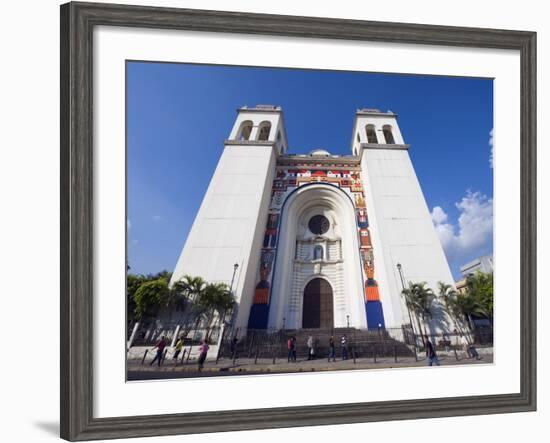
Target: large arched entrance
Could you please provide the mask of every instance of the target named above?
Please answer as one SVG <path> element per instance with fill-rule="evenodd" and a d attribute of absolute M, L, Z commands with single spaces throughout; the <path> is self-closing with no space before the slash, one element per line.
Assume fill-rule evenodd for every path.
<path fill-rule="evenodd" d="M 333 303 L 333 293 L 332 288 L 326 280 L 321 278 L 315 278 L 308 283 L 304 290 L 302 328 L 308 329 L 311 328 L 333 328 L 334 324 Z"/>
<path fill-rule="evenodd" d="M 360 247 L 355 209 L 352 198 L 345 191 L 331 184 L 319 182 L 302 185 L 288 195 L 281 209 L 269 300 L 268 328 L 277 329 L 299 329 L 312 324 L 316 327 L 324 327 L 328 322 L 328 328 L 342 328 L 350 324 L 358 328 L 367 328 L 364 295 L 364 282 L 359 251 Z M 304 309 L 304 297 L 305 287 L 312 278 L 323 278 L 329 284 L 332 296 L 332 310 L 330 319 L 321 325 L 321 300 L 311 296 L 311 300 L 306 300 L 307 305 L 311 301 L 312 309 L 318 304 L 317 321 L 310 320 L 309 308 Z"/>

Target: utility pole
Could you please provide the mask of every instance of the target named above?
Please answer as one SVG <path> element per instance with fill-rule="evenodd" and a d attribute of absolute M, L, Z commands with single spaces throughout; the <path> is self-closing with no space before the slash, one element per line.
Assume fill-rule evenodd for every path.
<path fill-rule="evenodd" d="M 397 263 L 397 267 L 400 277 L 402 288 L 403 292 L 405 290 L 405 285 L 403 276 L 402 271 L 402 265 L 399 263 Z M 412 316 L 410 310 L 409 305 L 406 299 L 405 300 L 405 301 L 408 313 L 411 328 L 414 333 L 414 329 L 412 320 Z M 403 297 L 404 295 L 402 291 L 402 293 Z"/>

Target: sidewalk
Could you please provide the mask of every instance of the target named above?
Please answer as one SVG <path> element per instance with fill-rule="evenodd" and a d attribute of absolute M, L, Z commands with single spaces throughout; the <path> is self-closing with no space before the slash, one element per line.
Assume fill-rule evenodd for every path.
<path fill-rule="evenodd" d="M 167 358 L 161 367 L 149 364 L 151 359 L 147 359 L 143 365 L 137 360 L 128 360 L 127 364 L 128 374 L 128 380 L 160 379 L 239 375 L 270 374 L 305 372 L 318 372 L 340 370 L 367 369 L 399 368 L 408 367 L 427 367 L 427 361 L 423 355 L 418 355 L 418 361 L 413 357 L 397 357 L 397 363 L 393 357 L 383 357 L 377 358 L 375 363 L 373 358 L 360 358 L 354 363 L 353 359 L 344 360 L 338 359 L 334 362 L 328 362 L 326 358 L 321 358 L 314 360 L 299 360 L 295 363 L 290 363 L 285 359 L 277 359 L 274 365 L 272 359 L 258 359 L 255 365 L 255 358 L 247 358 L 237 359 L 234 365 L 232 360 L 220 359 L 217 364 L 213 361 L 206 361 L 202 373 L 198 371 L 196 360 L 190 359 L 188 363 L 183 365 L 179 361 L 177 367 L 172 360 Z M 457 361 L 453 353 L 439 355 L 441 366 L 489 364 L 493 362 L 493 356 L 492 349 L 487 349 L 485 353 L 480 352 L 481 360 L 463 358 L 462 352 L 458 354 L 459 360 Z"/>

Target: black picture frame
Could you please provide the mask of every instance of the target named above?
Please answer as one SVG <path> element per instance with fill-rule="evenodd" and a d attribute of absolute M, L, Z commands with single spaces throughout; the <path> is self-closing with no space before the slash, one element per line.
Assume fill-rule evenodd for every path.
<path fill-rule="evenodd" d="M 68 3 L 61 6 L 61 158 L 61 303 L 60 307 L 61 321 L 61 437 L 70 441 L 244 430 L 469 415 L 504 413 L 536 410 L 536 33 L 532 32 L 289 16 L 91 3 Z M 146 28 L 261 34 L 307 38 L 340 39 L 518 50 L 521 58 L 521 163 L 520 167 L 521 215 L 520 316 L 521 320 L 520 393 L 461 397 L 292 407 L 265 409 L 101 418 L 93 418 L 93 259 L 93 207 L 92 80 L 93 28 L 98 25 Z"/>

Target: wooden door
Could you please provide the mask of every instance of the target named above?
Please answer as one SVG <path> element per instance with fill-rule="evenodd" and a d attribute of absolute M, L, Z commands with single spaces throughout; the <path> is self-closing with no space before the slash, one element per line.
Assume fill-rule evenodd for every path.
<path fill-rule="evenodd" d="M 317 278 L 308 283 L 304 290 L 302 328 L 325 328 L 329 329 L 333 328 L 333 298 L 332 289 L 329 283 L 325 279 Z"/>

